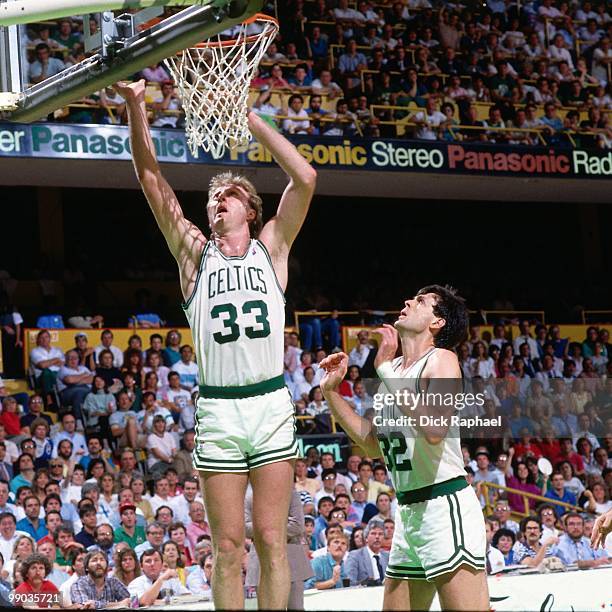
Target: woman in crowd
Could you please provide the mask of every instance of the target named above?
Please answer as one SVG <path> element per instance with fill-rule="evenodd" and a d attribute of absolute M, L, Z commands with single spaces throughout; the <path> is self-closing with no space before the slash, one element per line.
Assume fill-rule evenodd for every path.
<path fill-rule="evenodd" d="M 32 440 L 36 446 L 35 453 L 35 465 L 39 466 L 47 466 L 52 454 L 53 446 L 49 436 L 50 428 L 48 422 L 42 418 L 36 418 L 30 425 L 30 429 L 32 432 Z"/>
<path fill-rule="evenodd" d="M 586 389 L 585 382 L 583 378 L 578 377 L 573 380 L 572 385 L 572 389 L 569 395 L 569 400 L 570 412 L 578 416 L 578 415 L 583 413 L 585 409 L 585 405 L 592 400 L 592 394 Z"/>
<path fill-rule="evenodd" d="M 365 544 L 363 533 L 363 527 L 355 527 L 352 532 L 350 536 L 349 551 L 356 550 L 363 547 Z"/>
<path fill-rule="evenodd" d="M 6 561 L 3 572 L 6 574 L 5 578 L 11 579 L 15 565 L 23 561 L 36 551 L 36 546 L 32 537 L 23 533 L 22 535 L 18 536 L 13 546 L 13 552 L 10 560 Z"/>
<path fill-rule="evenodd" d="M 576 446 L 577 452 L 581 457 L 583 461 L 586 475 L 593 473 L 596 474 L 601 474 L 601 471 L 596 464 L 592 450 L 592 445 L 588 438 L 582 437 L 577 439 Z"/>
<path fill-rule="evenodd" d="M 574 467 L 569 461 L 564 461 L 559 463 L 556 467 L 561 473 L 564 479 L 564 488 L 571 493 L 578 499 L 582 494 L 584 492 L 585 488 L 580 479 L 575 476 Z"/>
<path fill-rule="evenodd" d="M 585 490 L 584 494 L 587 499 L 584 506 L 587 511 L 598 515 L 603 514 L 612 509 L 612 503 L 606 487 L 603 482 L 597 482 L 590 487 L 591 488 Z"/>
<path fill-rule="evenodd" d="M 32 483 L 32 494 L 37 497 L 42 505 L 46 496 L 45 491 L 45 486 L 50 482 L 50 478 L 49 473 L 47 468 L 39 468 L 35 473 Z"/>
<path fill-rule="evenodd" d="M 86 428 L 97 431 L 105 440 L 112 441 L 112 436 L 108 422 L 109 415 L 116 410 L 116 402 L 113 394 L 102 376 L 96 375 L 93 380 L 92 390 L 86 397 L 83 406 L 83 411 L 86 416 Z"/>
<path fill-rule="evenodd" d="M 144 370 L 143 355 L 140 349 L 135 348 L 133 349 L 129 349 L 125 352 L 124 363 L 121 369 L 122 378 L 125 379 L 126 374 L 131 374 L 133 377 L 138 387 L 142 387 L 144 380 Z"/>
<path fill-rule="evenodd" d="M 136 554 L 134 550 L 128 547 L 122 550 L 118 553 L 117 560 L 114 570 L 113 575 L 127 587 L 131 581 L 141 575 L 141 568 Z"/>
<path fill-rule="evenodd" d="M 494 360 L 488 355 L 486 346 L 483 342 L 479 341 L 474 343 L 469 364 L 471 376 L 479 376 L 486 382 L 496 377 Z"/>
<path fill-rule="evenodd" d="M 514 471 L 514 475 L 510 476 L 506 471 L 505 477 L 507 486 L 521 491 L 538 495 L 545 494 L 546 482 L 542 491 L 535 483 L 533 476 L 530 472 L 527 465 L 524 461 L 517 461 Z M 513 511 L 523 513 L 525 512 L 525 505 L 523 496 L 519 494 L 509 493 L 508 496 L 509 505 Z M 529 499 L 529 508 L 535 511 L 536 503 L 536 499 Z M 510 466 L 510 460 L 506 465 Z M 511 449 L 509 455 L 514 450 Z"/>
<path fill-rule="evenodd" d="M 160 351 L 150 350 L 147 355 L 146 365 L 143 369 L 146 375 L 150 372 L 156 373 L 158 380 L 157 386 L 165 389 L 168 385 L 168 378 L 169 368 L 163 365 Z"/>
<path fill-rule="evenodd" d="M 27 486 L 31 487 L 35 475 L 33 457 L 29 454 L 25 453 L 20 455 L 14 465 L 14 476 L 10 482 L 10 489 L 13 494 L 16 494 L 18 488 L 22 486 Z"/>
<path fill-rule="evenodd" d="M 134 497 L 134 503 L 142 512 L 147 522 L 154 520 L 154 515 L 149 500 L 150 497 L 146 491 L 145 482 L 143 477 L 135 474 L 132 479 L 131 487 Z"/>
<path fill-rule="evenodd" d="M 110 393 L 116 393 L 122 388 L 121 374 L 120 370 L 113 366 L 113 353 L 107 349 L 103 349 L 98 356 L 99 364 L 95 372 L 96 376 L 101 376 L 104 380 L 107 388 Z M 94 391 L 96 388 L 94 378 L 93 384 Z"/>
<path fill-rule="evenodd" d="M 106 472 L 99 478 L 98 482 L 100 490 L 100 506 L 104 506 L 107 512 L 111 515 L 118 510 L 118 503 L 117 494 L 115 493 L 116 485 L 115 477 L 112 473 Z"/>
<path fill-rule="evenodd" d="M 339 392 L 342 396 L 347 397 L 352 397 L 353 393 L 352 390 L 355 382 L 361 379 L 361 371 L 358 365 L 352 365 L 347 368 L 347 373 L 339 388 Z"/>
<path fill-rule="evenodd" d="M 137 379 L 132 374 L 126 373 L 123 378 L 123 389 L 128 395 L 132 403 L 131 408 L 134 412 L 140 411 L 142 407 L 142 388 L 137 383 Z"/>
<path fill-rule="evenodd" d="M 512 530 L 504 528 L 499 528 L 492 537 L 492 546 L 498 549 L 504 555 L 504 562 L 506 566 L 513 565 L 515 564 L 514 557 L 515 553 L 513 547 L 516 541 L 516 535 Z"/>
<path fill-rule="evenodd" d="M 135 349 L 143 353 L 142 339 L 139 335 L 135 334 L 129 336 L 127 349 L 124 352 L 124 363 L 128 363 L 128 351 Z"/>
<path fill-rule="evenodd" d="M 184 524 L 180 522 L 174 522 L 168 528 L 168 533 L 170 540 L 176 543 L 178 547 L 180 555 L 185 567 L 189 567 L 195 563 L 189 540 L 186 538 L 186 530 Z"/>
<path fill-rule="evenodd" d="M 172 540 L 168 540 L 162 545 L 161 552 L 163 559 L 164 565 L 170 569 L 176 570 L 178 578 L 184 587 L 186 584 L 186 577 L 185 566 L 178 544 Z"/>

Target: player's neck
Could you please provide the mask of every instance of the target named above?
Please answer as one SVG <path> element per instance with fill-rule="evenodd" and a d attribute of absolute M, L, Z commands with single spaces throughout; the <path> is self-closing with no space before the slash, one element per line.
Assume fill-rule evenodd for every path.
<path fill-rule="evenodd" d="M 227 257 L 242 257 L 246 252 L 250 243 L 250 234 L 247 224 L 245 226 L 237 229 L 222 233 L 214 233 L 212 237 L 217 248 Z"/>
<path fill-rule="evenodd" d="M 404 369 L 409 367 L 421 358 L 435 346 L 433 338 L 430 334 L 421 334 L 413 335 L 401 334 L 400 337 L 402 352 L 402 366 Z"/>

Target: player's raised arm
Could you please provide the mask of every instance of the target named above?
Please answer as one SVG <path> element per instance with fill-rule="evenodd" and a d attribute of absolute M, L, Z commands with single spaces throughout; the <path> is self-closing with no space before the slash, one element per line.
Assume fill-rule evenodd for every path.
<path fill-rule="evenodd" d="M 272 128 L 256 114 L 250 112 L 248 116 L 250 130 L 256 139 L 270 151 L 277 162 L 290 179 L 288 184 L 282 196 L 275 216 L 267 222 L 262 231 L 260 238 L 269 250 L 273 260 L 280 256 L 286 258 L 290 248 L 298 233 L 305 219 L 316 185 L 316 172 L 298 152 L 296 148 L 283 136 Z"/>
<path fill-rule="evenodd" d="M 320 383 L 321 390 L 335 418 L 346 432 L 365 452 L 367 456 L 374 457 L 380 456 L 380 450 L 371 422 L 357 415 L 348 402 L 339 394 L 338 389 L 347 372 L 348 366 L 348 356 L 344 353 L 334 353 L 321 361 L 320 367 L 327 371 Z"/>
<path fill-rule="evenodd" d="M 177 261 L 181 272 L 181 282 L 184 295 L 189 295 L 189 286 L 193 264 L 195 265 L 194 280 L 197 273 L 201 252 L 206 241 L 205 237 L 197 227 L 186 219 L 174 192 L 162 175 L 156 156 L 154 143 L 150 133 L 145 104 L 145 81 L 141 80 L 132 84 L 119 83 L 115 85 L 115 89 L 126 100 L 130 130 L 130 141 L 133 161 L 137 176 L 159 227 L 162 232 L 172 254 Z"/>

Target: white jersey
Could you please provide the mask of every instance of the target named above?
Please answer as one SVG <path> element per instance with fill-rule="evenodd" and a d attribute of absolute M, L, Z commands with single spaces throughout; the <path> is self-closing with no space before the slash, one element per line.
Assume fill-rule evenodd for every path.
<path fill-rule="evenodd" d="M 264 381 L 283 375 L 285 308 L 284 296 L 279 284 L 266 247 L 258 240 L 252 239 L 244 256 L 227 257 L 220 251 L 212 240 L 208 241 L 204 249 L 194 291 L 189 299 L 183 306 L 192 332 L 198 364 L 200 385 L 223 387 L 245 386 Z"/>
<path fill-rule="evenodd" d="M 388 467 L 395 490 L 401 492 L 418 489 L 465 475 L 459 435 L 459 427 L 450 426 L 446 438 L 438 444 L 430 444 L 420 430 L 406 422 L 399 425 L 390 424 L 386 419 L 395 419 L 402 416 L 402 411 L 394 405 L 389 406 L 385 405 L 377 416 L 380 420 L 375 421 L 379 445 Z M 394 359 L 391 366 L 397 375 L 397 379 L 406 379 L 406 384 L 401 383 L 401 390 L 405 389 L 410 393 L 416 393 L 419 388 L 419 380 L 429 358 L 438 349 L 433 348 L 405 371 L 401 371 L 402 357 Z M 383 381 L 380 392 L 394 392 L 386 388 Z"/>

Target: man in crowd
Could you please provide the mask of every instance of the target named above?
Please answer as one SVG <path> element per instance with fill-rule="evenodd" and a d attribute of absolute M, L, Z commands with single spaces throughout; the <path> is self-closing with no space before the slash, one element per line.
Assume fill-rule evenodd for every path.
<path fill-rule="evenodd" d="M 122 503 L 119 508 L 120 520 L 120 526 L 114 532 L 114 543 L 127 542 L 133 550 L 139 545 L 144 543 L 146 539 L 144 527 L 136 525 L 136 506 L 132 503 Z"/>
<path fill-rule="evenodd" d="M 165 531 L 164 527 L 156 521 L 154 521 L 147 526 L 146 533 L 146 541 L 135 548 L 137 555 L 140 555 L 144 552 L 151 549 L 159 551 L 164 541 Z"/>
<path fill-rule="evenodd" d="M 48 531 L 43 521 L 40 517 L 40 511 L 41 507 L 40 502 L 37 497 L 31 495 L 24 500 L 25 517 L 17 522 L 17 530 L 25 532 L 29 535 L 36 541 L 47 535 Z"/>
<path fill-rule="evenodd" d="M 180 583 L 176 569 L 163 569 L 163 560 L 160 552 L 156 550 L 149 550 L 142 553 L 140 560 L 143 574 L 135 579 L 128 585 L 129 595 L 138 598 L 138 602 L 140 607 L 152 605 L 159 597 L 162 588 L 171 590 L 174 595 L 178 595 L 189 594 L 189 591 Z"/>
<path fill-rule="evenodd" d="M 389 559 L 389 553 L 381 548 L 384 537 L 384 527 L 382 522 L 378 521 L 371 521 L 364 531 L 364 535 L 366 544 L 363 547 L 350 552 L 346 566 L 347 574 L 350 580 L 350 585 L 355 586 L 367 583 L 368 585 L 375 584 L 379 585 L 382 584 Z"/>
<path fill-rule="evenodd" d="M 595 550 L 591 547 L 589 539 L 584 536 L 584 519 L 578 514 L 574 512 L 570 512 L 566 514 L 564 521 L 566 532 L 559 537 L 558 544 L 552 547 L 551 551 L 553 555 L 559 557 L 565 565 L 575 564 L 581 569 L 591 568 L 608 563 L 608 556 L 606 550 Z"/>
<path fill-rule="evenodd" d="M 106 555 L 101 551 L 94 551 L 87 554 L 84 561 L 85 574 L 79 578 L 71 588 L 70 593 L 73 604 L 81 604 L 98 609 L 103 608 L 124 608 L 129 606 L 130 593 L 123 583 L 115 577 L 107 575 L 109 564 Z"/>

